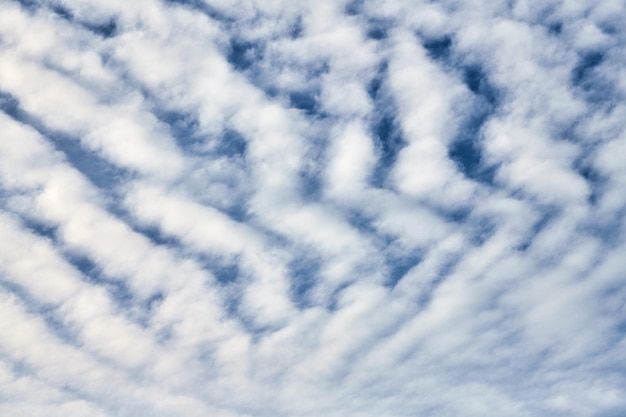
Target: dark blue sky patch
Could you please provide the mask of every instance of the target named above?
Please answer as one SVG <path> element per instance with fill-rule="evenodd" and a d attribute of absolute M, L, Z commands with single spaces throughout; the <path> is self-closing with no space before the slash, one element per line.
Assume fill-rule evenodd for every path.
<path fill-rule="evenodd" d="M 110 280 L 101 279 L 100 285 L 104 287 L 118 306 L 126 310 L 131 310 L 135 306 L 137 299 L 135 295 L 129 287 L 124 281 L 118 280 Z"/>
<path fill-rule="evenodd" d="M 384 283 L 385 286 L 389 288 L 394 288 L 402 279 L 406 274 L 410 270 L 421 262 L 423 258 L 423 253 L 416 251 L 414 253 L 402 256 L 392 256 L 387 258 L 386 262 L 388 269 L 387 278 Z"/>
<path fill-rule="evenodd" d="M 331 295 L 327 305 L 327 310 L 331 312 L 336 312 L 340 307 L 339 303 L 343 292 L 352 285 L 352 281 L 348 283 L 344 283 L 340 285 L 335 289 Z"/>
<path fill-rule="evenodd" d="M 598 109 L 603 108 L 608 110 L 624 100 L 624 95 L 619 92 L 615 87 L 614 82 L 611 78 L 604 75 L 603 72 L 598 70 L 600 66 L 604 63 L 607 57 L 607 52 L 596 51 L 581 56 L 578 63 L 572 71 L 571 76 L 571 82 L 579 95 Z"/>
<path fill-rule="evenodd" d="M 64 324 L 61 317 L 59 317 L 55 310 L 51 305 L 43 303 L 33 297 L 26 288 L 11 282 L 3 280 L 0 274 L 0 293 L 4 292 L 11 293 L 23 303 L 27 313 L 40 317 L 44 322 L 48 330 L 53 334 L 65 341 L 76 344 L 77 340 L 75 332 Z"/>
<path fill-rule="evenodd" d="M 298 176 L 300 195 L 307 201 L 317 201 L 322 198 L 322 194 L 324 186 L 324 180 L 321 175 L 322 171 L 325 169 L 323 162 L 327 160 L 328 142 L 326 138 L 315 138 L 310 141 L 310 146 L 304 158 L 304 162 L 300 167 Z"/>
<path fill-rule="evenodd" d="M 379 96 L 384 85 L 384 81 L 387 74 L 388 64 L 385 60 L 379 66 L 376 74 L 369 83 L 367 89 L 368 94 L 370 98 L 374 101 L 379 98 Z"/>
<path fill-rule="evenodd" d="M 76 330 L 69 327 L 64 323 L 63 324 L 62 318 L 55 314 L 54 310 L 50 310 L 46 311 L 40 311 L 38 316 L 43 317 L 47 327 L 51 332 L 64 341 L 76 344 L 80 344 Z"/>
<path fill-rule="evenodd" d="M 69 21 L 73 21 L 74 20 L 74 16 L 72 12 L 67 8 L 60 4 L 53 4 L 50 9 L 54 14 L 64 19 Z"/>
<path fill-rule="evenodd" d="M 594 237 L 603 243 L 606 249 L 613 249 L 617 247 L 621 244 L 623 237 L 623 229 L 622 225 L 626 223 L 626 208 L 623 208 L 612 213 L 591 218 L 579 226 L 578 232 Z"/>
<path fill-rule="evenodd" d="M 380 26 L 373 26 L 368 29 L 367 33 L 367 37 L 371 39 L 377 40 L 381 40 L 387 37 L 387 30 L 384 28 Z"/>
<path fill-rule="evenodd" d="M 380 156 L 372 177 L 374 185 L 381 186 L 385 181 L 396 160 L 398 155 L 402 149 L 406 146 L 406 142 L 403 137 L 393 115 L 388 112 L 375 119 L 372 128 L 373 137 Z"/>
<path fill-rule="evenodd" d="M 235 20 L 233 18 L 226 16 L 205 2 L 201 0 L 162 0 L 167 4 L 173 4 L 182 6 L 191 9 L 195 10 L 202 13 L 208 17 L 214 20 L 229 24 Z"/>
<path fill-rule="evenodd" d="M 64 259 L 81 273 L 83 280 L 92 285 L 106 290 L 118 307 L 127 310 L 132 309 L 136 297 L 124 281 L 105 275 L 101 267 L 97 262 L 87 255 L 71 251 L 65 251 L 63 254 Z"/>
<path fill-rule="evenodd" d="M 623 27 L 623 22 L 619 14 L 614 14 L 606 17 L 602 20 L 599 21 L 597 20 L 594 22 L 597 27 L 601 29 L 604 34 L 611 36 L 618 35 L 620 31 Z"/>
<path fill-rule="evenodd" d="M 2 111 L 12 118 L 20 121 L 25 115 L 23 111 L 21 110 L 19 102 L 17 98 L 9 93 L 0 91 L 0 110 Z"/>
<path fill-rule="evenodd" d="M 416 301 L 423 308 L 427 307 L 431 302 L 437 289 L 448 277 L 454 270 L 460 259 L 458 256 L 451 256 L 440 268 L 436 276 L 424 286 L 424 291 L 419 296 Z"/>
<path fill-rule="evenodd" d="M 471 207 L 431 207 L 439 215 L 448 221 L 458 224 L 463 224 L 470 220 L 469 219 L 471 214 Z"/>
<path fill-rule="evenodd" d="M 164 297 L 163 293 L 159 292 L 146 299 L 145 306 L 147 310 L 153 310 L 164 301 Z"/>
<path fill-rule="evenodd" d="M 111 189 L 120 183 L 122 179 L 127 177 L 128 173 L 121 168 L 111 164 L 97 154 L 86 149 L 81 146 L 79 139 L 71 137 L 64 133 L 48 128 L 42 121 L 22 110 L 18 100 L 9 94 L 0 91 L 0 109 L 19 123 L 30 126 L 37 131 L 54 145 L 56 149 L 64 154 L 70 164 L 84 175 L 87 179 L 97 187 L 103 190 Z"/>
<path fill-rule="evenodd" d="M 51 305 L 41 302 L 33 297 L 26 288 L 12 282 L 5 281 L 0 274 L 0 293 L 8 293 L 12 294 L 16 297 L 24 304 L 26 312 L 41 318 L 50 332 L 59 338 L 68 342 L 76 344 L 76 335 L 74 331 L 63 324 L 62 318 L 57 315 L 55 310 Z"/>
<path fill-rule="evenodd" d="M 24 8 L 30 11 L 38 10 L 41 6 L 40 2 L 36 0 L 14 0 L 18 3 Z"/>
<path fill-rule="evenodd" d="M 437 60 L 445 60 L 449 58 L 451 54 L 453 43 L 452 37 L 448 36 L 443 36 L 445 37 L 429 39 L 424 40 L 422 44 L 431 58 Z"/>
<path fill-rule="evenodd" d="M 291 107 L 301 110 L 306 114 L 310 116 L 316 114 L 318 107 L 318 102 L 317 93 L 313 91 L 295 91 L 288 94 L 289 102 Z"/>
<path fill-rule="evenodd" d="M 244 157 L 247 150 L 247 141 L 240 133 L 235 130 L 229 129 L 225 129 L 215 149 L 216 154 L 231 157 Z"/>
<path fill-rule="evenodd" d="M 401 150 L 406 146 L 406 142 L 396 120 L 396 107 L 385 86 L 388 66 L 388 62 L 381 62 L 375 76 L 373 77 L 368 86 L 368 93 L 374 104 L 373 116 L 371 120 L 369 128 L 379 157 L 377 165 L 374 170 L 372 177 L 372 182 L 374 186 L 380 187 L 384 186 L 387 177 Z"/>
<path fill-rule="evenodd" d="M 231 40 L 227 58 L 228 62 L 238 71 L 245 71 L 254 66 L 263 59 L 263 46 L 261 43 L 257 43 L 241 39 L 233 38 Z"/>
<path fill-rule="evenodd" d="M 299 15 L 291 27 L 289 31 L 289 37 L 292 39 L 296 39 L 301 37 L 303 33 L 304 29 L 304 28 L 301 15 L 300 17 Z"/>
<path fill-rule="evenodd" d="M 482 128 L 496 112 L 500 101 L 500 93 L 489 81 L 485 73 L 479 66 L 471 65 L 463 68 L 463 79 L 467 86 L 474 94 L 470 110 L 458 130 L 448 150 L 448 157 L 454 161 L 460 171 L 468 178 L 486 185 L 493 185 L 497 167 L 487 164 L 483 153 L 482 136 Z"/>
<path fill-rule="evenodd" d="M 85 255 L 74 252 L 66 252 L 62 255 L 64 255 L 65 260 L 69 263 L 75 268 L 89 280 L 93 277 L 99 277 L 101 273 L 101 267 L 94 261 L 89 257 Z"/>
<path fill-rule="evenodd" d="M 372 222 L 375 220 L 375 216 L 370 216 L 360 208 L 348 210 L 344 215 L 349 224 L 360 232 L 370 236 L 374 236 L 378 237 L 380 233 Z M 385 247 L 388 247 L 393 244 L 395 238 L 392 236 L 381 236 L 381 240 Z"/>
<path fill-rule="evenodd" d="M 481 143 L 476 139 L 469 137 L 461 137 L 452 143 L 449 149 L 448 154 L 449 158 L 454 161 L 458 168 L 466 177 L 487 185 L 493 185 L 496 171 L 496 167 L 484 164 L 483 153 Z"/>
<path fill-rule="evenodd" d="M 153 244 L 157 246 L 164 246 L 168 247 L 173 246 L 180 246 L 179 242 L 174 238 L 162 232 L 158 226 L 139 224 L 135 222 L 131 214 L 124 211 L 119 212 L 121 213 L 116 213 L 119 217 L 123 219 L 128 226 L 130 226 L 133 231 L 142 235 L 148 239 Z"/>
<path fill-rule="evenodd" d="M 367 24 L 367 30 L 366 35 L 369 39 L 378 40 L 382 40 L 387 38 L 389 29 L 390 23 L 382 20 L 370 20 Z"/>
<path fill-rule="evenodd" d="M 85 149 L 81 146 L 77 139 L 72 138 L 62 135 L 57 135 L 52 132 L 45 136 L 52 141 L 58 150 L 64 153 L 70 164 L 88 178 L 90 182 L 102 190 L 106 190 L 114 188 L 121 183 L 123 179 L 128 178 L 128 172 L 121 168 L 111 164 L 95 153 Z"/>
<path fill-rule="evenodd" d="M 355 16 L 361 14 L 363 6 L 363 0 L 352 0 L 347 3 L 344 8 L 344 13 L 350 16 Z"/>
<path fill-rule="evenodd" d="M 495 233 L 497 228 L 495 223 L 488 218 L 478 218 L 472 219 L 466 223 L 466 229 L 469 236 L 470 241 L 476 246 L 481 246 L 491 238 Z"/>
<path fill-rule="evenodd" d="M 594 51 L 581 56 L 577 64 L 572 71 L 571 80 L 572 84 L 576 86 L 583 84 L 590 78 L 594 69 L 603 62 L 604 58 L 604 53 L 599 51 Z"/>
<path fill-rule="evenodd" d="M 563 29 L 563 25 L 562 22 L 556 22 L 548 24 L 547 28 L 549 34 L 557 36 L 561 34 Z"/>
<path fill-rule="evenodd" d="M 211 273 L 212 271 L 218 282 L 223 285 L 227 285 L 235 283 L 239 278 L 241 274 L 239 264 L 237 260 L 225 261 L 218 259 L 213 259 L 206 264 L 210 266 Z"/>
<path fill-rule="evenodd" d="M 104 38 L 109 38 L 115 36 L 118 31 L 118 25 L 115 19 L 111 18 L 103 22 L 92 22 L 84 20 L 76 19 L 71 10 L 60 4 L 54 4 L 49 9 L 57 16 L 73 24 L 76 24 L 97 35 Z"/>
<path fill-rule="evenodd" d="M 531 228 L 529 235 L 524 238 L 516 248 L 519 251 L 524 252 L 531 246 L 534 239 L 537 235 L 543 231 L 558 214 L 558 210 L 554 209 L 547 208 L 543 208 L 541 217 Z"/>
<path fill-rule="evenodd" d="M 588 200 L 591 205 L 596 205 L 602 195 L 603 190 L 606 184 L 606 180 L 597 169 L 595 169 L 591 163 L 584 161 L 575 165 L 575 168 L 581 177 L 585 179 L 591 191 Z"/>
<path fill-rule="evenodd" d="M 48 224 L 42 222 L 35 218 L 22 217 L 21 221 L 26 229 L 27 229 L 34 234 L 52 240 L 50 241 L 55 241 L 56 239 L 58 227 Z"/>
<path fill-rule="evenodd" d="M 235 221 L 239 222 L 243 222 L 247 221 L 248 217 L 248 205 L 247 201 L 243 198 L 241 198 L 231 204 L 225 205 L 217 208 L 223 213 Z"/>
<path fill-rule="evenodd" d="M 320 268 L 320 264 L 319 260 L 313 257 L 302 254 L 299 258 L 295 260 L 288 265 L 289 275 L 289 294 L 291 299 L 295 305 L 302 309 L 306 308 L 313 304 L 309 297 L 311 291 L 315 286 L 317 282 L 317 278 Z"/>
<path fill-rule="evenodd" d="M 134 306 L 137 300 L 135 295 L 127 284 L 123 280 L 110 277 L 104 274 L 101 267 L 96 262 L 86 255 L 78 254 L 74 252 L 66 252 L 64 255 L 65 259 L 80 271 L 83 275 L 83 280 L 92 285 L 106 290 L 109 295 L 118 307 L 124 310 L 131 310 Z"/>
<path fill-rule="evenodd" d="M 448 154 L 450 158 L 456 163 L 458 168 L 469 178 L 473 178 L 477 177 L 481 166 L 482 153 L 479 144 L 477 144 L 469 138 L 460 140 L 453 143 L 450 148 Z"/>
<path fill-rule="evenodd" d="M 101 37 L 106 38 L 110 38 L 116 36 L 118 33 L 118 24 L 115 19 L 112 18 L 107 21 L 103 22 L 80 22 L 81 27 L 82 26 L 91 32 Z"/>
<path fill-rule="evenodd" d="M 499 102 L 499 91 L 490 81 L 484 69 L 478 65 L 469 65 L 462 68 L 462 77 L 463 81 L 470 91 L 481 98 L 483 100 L 490 106 L 497 106 Z"/>
<path fill-rule="evenodd" d="M 179 146 L 184 150 L 201 142 L 202 140 L 197 133 L 199 126 L 198 120 L 195 115 L 184 113 L 178 111 L 168 110 L 154 106 L 151 110 L 152 113 L 158 120 L 167 125 L 170 133 L 175 139 Z"/>
<path fill-rule="evenodd" d="M 314 172 L 308 170 L 306 171 L 301 171 L 299 174 L 299 185 L 300 195 L 307 201 L 317 201 L 321 196 L 323 188 L 323 180 Z"/>

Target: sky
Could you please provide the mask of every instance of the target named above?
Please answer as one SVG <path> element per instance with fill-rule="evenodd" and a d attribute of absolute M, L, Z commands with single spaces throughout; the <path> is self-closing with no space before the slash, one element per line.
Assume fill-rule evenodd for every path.
<path fill-rule="evenodd" d="M 620 0 L 348 0 L 0 0 L 0 415 L 26 417 L 544 417 L 621 417 L 626 415 L 626 3 Z"/>

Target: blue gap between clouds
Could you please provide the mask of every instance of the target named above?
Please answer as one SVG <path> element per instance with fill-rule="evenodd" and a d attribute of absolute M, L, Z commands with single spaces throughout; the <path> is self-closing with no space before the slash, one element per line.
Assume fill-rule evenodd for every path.
<path fill-rule="evenodd" d="M 56 241 L 56 236 L 58 227 L 53 225 L 47 224 L 38 220 L 35 218 L 22 217 L 21 215 L 20 220 L 26 229 L 33 234 L 42 237 L 46 238 L 52 241 Z"/>
<path fill-rule="evenodd" d="M 226 127 L 218 137 L 208 137 L 199 133 L 199 128 L 200 124 L 196 115 L 175 110 L 168 110 L 161 106 L 154 97 L 149 95 L 145 97 L 152 101 L 151 113 L 162 123 L 167 125 L 169 132 L 183 151 L 192 154 L 207 154 L 215 156 L 236 157 L 244 157 L 247 150 L 247 140 L 237 131 Z M 204 150 L 204 145 L 207 145 Z"/>
<path fill-rule="evenodd" d="M 350 287 L 355 282 L 351 281 L 351 282 L 344 283 L 340 285 L 335 289 L 331 295 L 327 306 L 327 310 L 331 312 L 336 312 L 339 308 L 339 302 L 342 294 L 344 290 Z"/>
<path fill-rule="evenodd" d="M 461 259 L 461 257 L 457 255 L 451 255 L 449 259 L 442 265 L 434 278 L 428 284 L 428 286 L 420 296 L 419 296 L 417 301 L 421 308 L 426 308 L 432 301 L 435 293 L 437 289 L 448 277 L 454 270 L 456 266 Z"/>
<path fill-rule="evenodd" d="M 581 56 L 576 66 L 572 71 L 571 80 L 572 84 L 577 86 L 585 82 L 591 75 L 592 70 L 602 63 L 604 59 L 604 53 L 599 51 L 594 51 Z"/>
<path fill-rule="evenodd" d="M 200 254 L 194 254 L 192 257 L 203 269 L 212 273 L 220 285 L 227 286 L 238 282 L 241 275 L 240 265 L 239 267 L 240 259 L 237 257 L 226 257 L 205 253 Z"/>
<path fill-rule="evenodd" d="M 426 50 L 429 57 L 434 60 L 445 60 L 449 59 L 451 53 L 453 42 L 452 38 L 449 36 L 445 36 L 440 38 L 427 39 L 423 41 L 422 45 Z"/>
<path fill-rule="evenodd" d="M 13 95 L 0 91 L 0 110 L 4 112 L 19 123 L 29 126 L 38 132 L 45 138 L 59 151 L 63 153 L 70 164 L 79 171 L 91 182 L 97 187 L 103 190 L 111 189 L 120 183 L 121 179 L 127 174 L 124 170 L 109 163 L 95 153 L 82 148 L 79 140 L 71 137 L 61 132 L 50 129 L 42 122 L 21 109 L 19 102 Z"/>
<path fill-rule="evenodd" d="M 368 89 L 368 93 L 373 103 L 375 108 L 373 112 L 374 116 L 370 127 L 375 144 L 380 156 L 377 165 L 374 170 L 372 177 L 373 184 L 379 187 L 383 186 L 389 173 L 397 159 L 398 154 L 406 146 L 406 142 L 396 121 L 396 112 L 395 105 L 385 93 L 385 89 L 384 84 L 387 71 L 387 63 L 382 63 L 379 67 L 378 73 L 370 82 Z"/>
<path fill-rule="evenodd" d="M 186 151 L 195 146 L 204 142 L 204 138 L 200 137 L 198 134 L 199 123 L 195 115 L 173 110 L 167 110 L 156 104 L 149 111 L 161 122 L 168 126 L 169 132 L 183 150 Z M 154 99 L 148 95 L 147 99 Z"/>
<path fill-rule="evenodd" d="M 344 13 L 348 15 L 349 16 L 355 16 L 361 14 L 363 5 L 363 0 L 352 0 L 347 3 L 344 7 Z"/>
<path fill-rule="evenodd" d="M 496 167 L 486 165 L 484 160 L 481 141 L 481 135 L 482 127 L 496 110 L 500 101 L 499 92 L 490 82 L 484 70 L 477 65 L 463 67 L 463 80 L 467 87 L 475 95 L 471 113 L 460 126 L 457 136 L 453 141 L 449 149 L 448 156 L 454 161 L 465 176 L 475 181 L 488 185 L 493 185 L 496 171 Z"/>
<path fill-rule="evenodd" d="M 615 88 L 612 81 L 604 77 L 601 71 L 596 70 L 606 59 L 607 52 L 601 51 L 594 51 L 582 55 L 571 74 L 571 83 L 578 91 L 584 99 L 595 107 L 599 108 L 603 107 L 608 108 L 623 101 L 624 97 Z"/>
<path fill-rule="evenodd" d="M 65 251 L 63 254 L 65 259 L 77 269 L 81 272 L 85 281 L 91 284 L 106 289 L 116 303 L 121 307 L 128 308 L 132 306 L 135 299 L 134 295 L 127 285 L 121 280 L 108 277 L 102 272 L 102 267 L 88 256 L 74 251 Z"/>
<path fill-rule="evenodd" d="M 558 214 L 558 209 L 541 208 L 542 212 L 541 218 L 533 225 L 529 235 L 525 237 L 522 241 L 515 249 L 521 252 L 525 251 L 531 246 L 534 239 L 539 233 L 546 228 L 549 224 Z"/>
<path fill-rule="evenodd" d="M 424 254 L 420 251 L 415 251 L 415 253 L 409 254 L 402 256 L 396 256 L 389 253 L 386 257 L 386 262 L 389 271 L 387 279 L 384 283 L 385 286 L 389 288 L 394 288 L 412 268 L 422 262 Z"/>
<path fill-rule="evenodd" d="M 320 269 L 320 260 L 313 256 L 301 253 L 296 260 L 292 261 L 288 266 L 290 281 L 290 297 L 294 303 L 298 308 L 303 309 L 311 306 L 310 292 L 315 286 L 317 282 L 317 275 Z"/>
<path fill-rule="evenodd" d="M 289 34 L 291 39 L 296 39 L 301 37 L 303 33 L 304 29 L 302 18 L 301 16 L 298 16 L 293 24 L 290 29 Z"/>
<path fill-rule="evenodd" d="M 245 160 L 248 145 L 247 141 L 238 131 L 228 128 L 224 128 L 220 135 L 208 137 L 199 133 L 199 122 L 196 115 L 175 110 L 169 110 L 158 104 L 154 97 L 146 96 L 153 101 L 151 113 L 162 123 L 168 127 L 169 132 L 183 152 L 194 157 L 227 158 L 233 162 Z M 243 202 L 237 202 L 229 207 L 221 206 L 217 208 L 232 218 L 240 222 L 246 217 L 246 208 Z M 224 184 L 229 187 L 229 182 Z"/>
<path fill-rule="evenodd" d="M 102 268 L 87 255 L 79 254 L 74 251 L 68 250 L 60 250 L 59 253 L 67 263 L 71 265 L 82 274 L 82 279 L 91 284 L 104 288 L 111 296 L 118 306 L 129 310 L 133 305 L 135 298 L 131 291 L 122 280 L 118 280 L 105 276 L 102 272 Z M 29 218 L 21 217 L 20 219 L 25 228 L 35 235 L 49 239 L 55 247 L 62 247 L 63 245 L 57 238 L 58 227 L 46 224 L 34 218 Z"/>
<path fill-rule="evenodd" d="M 317 93 L 312 91 L 306 91 L 293 91 L 288 94 L 289 99 L 290 107 L 298 109 L 303 111 L 306 115 L 311 116 L 317 113 L 318 106 L 318 102 Z"/>
<path fill-rule="evenodd" d="M 400 129 L 395 120 L 395 116 L 389 108 L 385 108 L 379 112 L 380 116 L 375 120 L 372 127 L 376 144 L 380 155 L 373 177 L 375 185 L 380 186 L 383 184 L 396 161 L 401 150 L 406 146 L 406 142 L 402 136 Z"/>
<path fill-rule="evenodd" d="M 227 56 L 227 60 L 233 67 L 237 71 L 242 72 L 252 68 L 259 61 L 263 59 L 264 46 L 263 43 L 257 42 L 253 42 L 237 38 L 231 38 Z"/>
<path fill-rule="evenodd" d="M 574 168 L 582 178 L 584 178 L 590 188 L 591 192 L 588 198 L 588 202 L 593 206 L 597 204 L 601 197 L 606 184 L 606 180 L 594 166 L 593 166 L 593 161 L 583 158 L 574 164 Z M 589 153 L 585 154 L 589 156 Z"/>
<path fill-rule="evenodd" d="M 367 30 L 366 34 L 368 38 L 373 40 L 380 41 L 384 40 L 388 35 L 389 28 L 393 26 L 394 23 L 378 19 L 372 19 L 367 24 Z"/>
<path fill-rule="evenodd" d="M 112 18 L 104 22 L 93 22 L 77 20 L 71 10 L 59 4 L 56 4 L 51 7 L 52 12 L 63 19 L 73 24 L 76 24 L 103 38 L 109 38 L 117 35 L 118 29 L 118 23 Z"/>
<path fill-rule="evenodd" d="M 66 260 L 81 272 L 83 280 L 93 286 L 104 289 L 109 295 L 115 304 L 119 312 L 124 315 L 130 320 L 145 328 L 148 324 L 150 315 L 153 310 L 163 299 L 163 294 L 159 292 L 150 296 L 147 300 L 142 300 L 137 297 L 124 279 L 120 278 L 119 279 L 108 276 L 103 272 L 101 267 L 87 255 L 81 254 L 74 251 L 66 251 L 62 254 Z"/>
<path fill-rule="evenodd" d="M 5 281 L 0 277 L 0 290 L 12 294 L 20 300 L 24 305 L 27 313 L 38 316 L 43 319 L 48 329 L 59 338 L 70 343 L 77 345 L 76 333 L 63 324 L 62 320 L 55 314 L 55 310 L 51 305 L 47 305 L 37 300 L 29 293 L 27 289 L 17 284 Z"/>
<path fill-rule="evenodd" d="M 387 248 L 383 250 L 384 261 L 387 268 L 387 277 L 383 285 L 389 288 L 394 288 L 409 270 L 421 262 L 423 258 L 423 252 L 418 250 L 408 254 L 394 253 L 393 249 L 397 247 L 396 237 L 388 235 L 381 236 L 380 230 L 377 230 L 370 217 L 361 210 L 355 209 L 345 214 L 352 227 L 356 228 L 359 232 L 369 236 L 375 236 L 379 237 L 378 245 L 382 248 Z"/>
<path fill-rule="evenodd" d="M 162 0 L 167 4 L 179 5 L 191 9 L 195 10 L 202 13 L 211 19 L 219 21 L 228 24 L 234 22 L 234 19 L 226 16 L 218 11 L 218 10 L 212 7 L 205 2 L 201 0 Z"/>
<path fill-rule="evenodd" d="M 240 273 L 239 266 L 236 259 L 229 259 L 204 253 L 190 252 L 186 245 L 180 241 L 178 237 L 166 234 L 156 225 L 149 225 L 137 223 L 131 214 L 122 210 L 118 215 L 133 231 L 146 237 L 153 245 L 168 248 L 174 250 L 198 263 L 201 268 L 214 274 L 218 282 L 223 285 L 227 285 L 236 282 Z"/>
<path fill-rule="evenodd" d="M 449 148 L 448 155 L 450 159 L 454 161 L 459 169 L 466 177 L 487 185 L 493 185 L 496 167 L 485 165 L 481 142 L 481 131 L 483 126 L 499 105 L 501 100 L 501 94 L 495 86 L 489 81 L 486 71 L 478 64 L 464 64 L 455 62 L 454 51 L 454 39 L 450 36 L 423 39 L 422 44 L 430 58 L 444 66 L 461 72 L 462 80 L 474 97 L 472 105 L 472 111 L 459 128 L 459 132 Z"/>
<path fill-rule="evenodd" d="M 328 138 L 323 135 L 313 135 L 309 139 L 309 149 L 304 158 L 304 162 L 300 167 L 298 174 L 298 187 L 300 194 L 304 201 L 315 202 L 321 200 L 324 186 L 324 179 L 322 178 L 323 164 L 327 159 L 328 143 Z"/>
<path fill-rule="evenodd" d="M 34 11 L 40 8 L 41 6 L 40 2 L 35 0 L 14 0 L 18 3 L 24 8 L 30 11 Z"/>
<path fill-rule="evenodd" d="M 288 91 L 282 91 L 273 84 L 274 74 L 266 72 L 260 64 L 264 60 L 265 48 L 265 42 L 245 39 L 234 36 L 230 39 L 229 48 L 224 52 L 227 60 L 234 69 L 242 74 L 254 85 L 263 91 L 270 97 L 282 96 L 287 102 L 290 107 L 300 110 L 307 116 L 324 117 L 325 115 L 319 113 L 319 88 L 305 84 L 302 88 Z M 314 67 L 307 68 L 309 80 L 317 80 L 319 76 L 328 71 L 329 63 L 321 62 Z M 289 34 L 290 38 L 300 37 L 303 29 L 300 17 L 294 24 Z"/>

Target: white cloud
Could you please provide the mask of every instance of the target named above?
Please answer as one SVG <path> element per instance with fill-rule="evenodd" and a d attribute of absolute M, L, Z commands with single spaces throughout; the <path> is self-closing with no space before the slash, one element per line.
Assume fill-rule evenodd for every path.
<path fill-rule="evenodd" d="M 381 2 L 190 1 L 52 0 L 35 3 L 4 0 L 0 8 L 0 392 L 0 414 L 44 416 L 372 416 L 440 415 L 525 417 L 564 414 L 580 417 L 622 415 L 626 409 L 624 355 L 626 313 L 623 271 L 626 195 L 624 97 L 624 5 L 620 2 L 420 2 L 397 0 Z"/>

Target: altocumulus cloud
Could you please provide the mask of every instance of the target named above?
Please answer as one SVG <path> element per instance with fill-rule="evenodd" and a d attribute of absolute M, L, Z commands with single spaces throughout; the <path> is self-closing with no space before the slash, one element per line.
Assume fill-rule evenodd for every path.
<path fill-rule="evenodd" d="M 201 417 L 539 416 L 614 417 L 626 415 L 626 9 L 621 0 L 590 1 L 252 0 L 0 0 L 0 416 Z"/>

